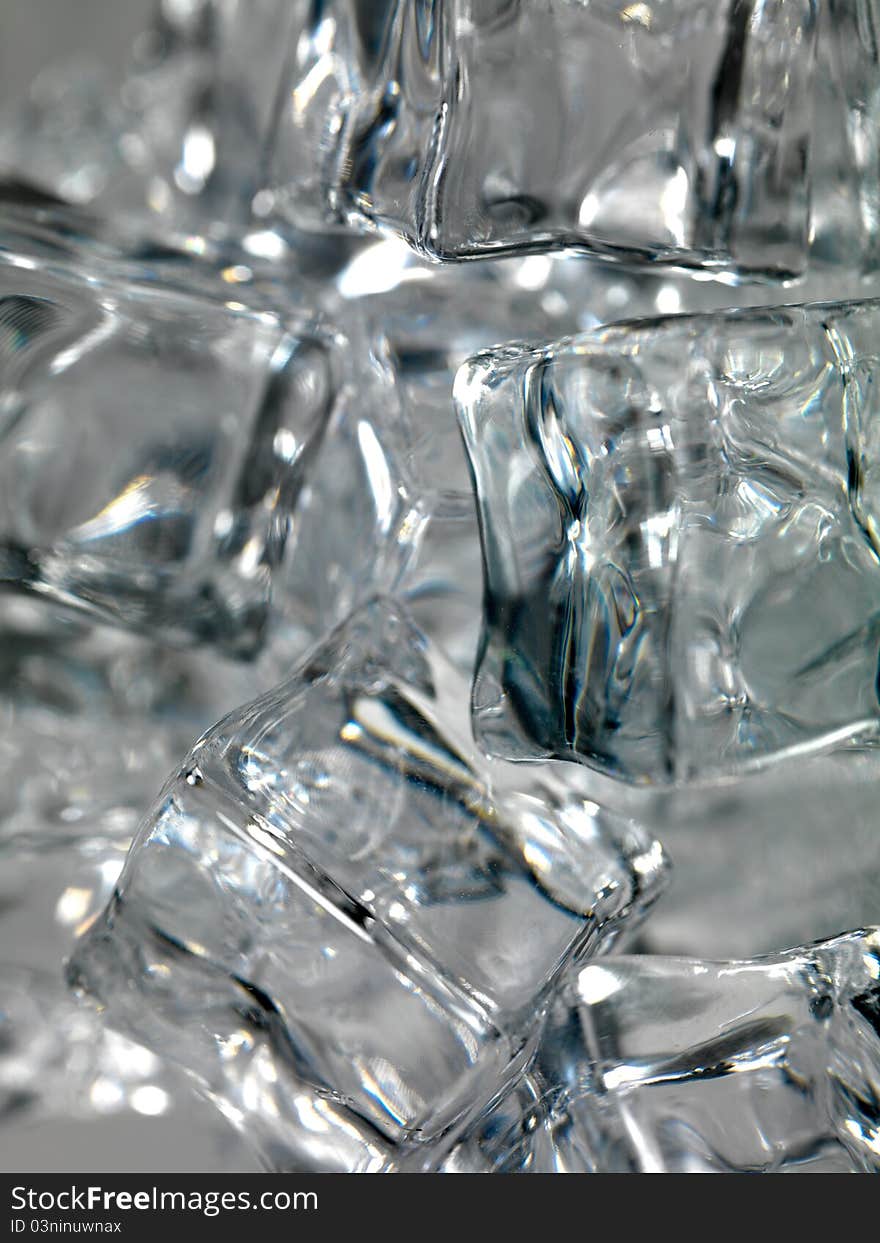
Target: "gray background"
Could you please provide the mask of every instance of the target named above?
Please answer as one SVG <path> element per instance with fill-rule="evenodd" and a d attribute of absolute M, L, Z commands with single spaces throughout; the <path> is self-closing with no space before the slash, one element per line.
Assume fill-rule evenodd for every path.
<path fill-rule="evenodd" d="M 157 0 L 0 0 L 0 103 L 8 103 L 25 93 L 31 80 L 41 70 L 69 55 L 80 57 L 86 54 L 109 64 L 122 64 L 133 39 L 147 25 Z"/>

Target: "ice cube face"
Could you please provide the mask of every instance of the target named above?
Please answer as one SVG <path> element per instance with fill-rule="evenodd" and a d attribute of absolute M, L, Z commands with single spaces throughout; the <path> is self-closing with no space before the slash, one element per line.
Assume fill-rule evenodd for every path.
<path fill-rule="evenodd" d="M 337 406 L 341 387 L 338 358 L 345 353 L 332 329 L 305 315 L 294 322 L 172 292 L 88 279 L 17 256 L 0 268 L 0 581 L 48 596 L 141 629 L 160 630 L 166 637 L 211 640 L 246 655 L 257 648 L 264 632 L 272 572 L 285 552 L 304 465 Z"/>
<path fill-rule="evenodd" d="M 674 1172 L 876 1172 L 878 1168 L 876 1104 L 880 1071 L 878 1028 L 880 932 L 872 927 L 811 946 L 748 961 L 718 962 L 644 956 L 616 957 L 570 969 L 554 1003 L 534 1062 L 515 1087 L 479 1120 L 446 1159 L 444 1169 L 463 1172 Z"/>
<path fill-rule="evenodd" d="M 812 0 L 754 4 L 734 0 L 654 5 L 533 1 L 515 4 L 468 0 L 392 0 L 368 6 L 337 0 L 316 10 L 300 39 L 291 68 L 294 84 L 281 108 L 269 171 L 279 208 L 297 221 L 332 216 L 348 222 L 391 225 L 432 256 L 459 259 L 501 251 L 576 246 L 606 254 L 723 266 L 776 275 L 801 271 L 807 257 L 811 201 L 810 172 L 818 7 Z M 873 63 L 862 39 L 850 57 L 859 66 Z M 823 42 L 837 38 L 829 27 Z"/>
<path fill-rule="evenodd" d="M 288 683 L 208 732 L 164 792 L 136 841 L 112 904 L 75 953 L 70 978 L 93 993 L 128 1034 L 179 1059 L 243 1126 L 256 1128 L 270 1164 L 308 1163 L 314 1137 L 300 1117 L 304 1101 L 327 1117 L 342 1168 L 375 1168 L 450 1134 L 508 1080 L 529 1050 L 550 987 L 564 963 L 608 946 L 624 917 L 636 918 L 657 892 L 666 866 L 659 846 L 631 823 L 604 815 L 588 798 L 578 769 L 568 776 L 552 765 L 514 766 L 482 761 L 470 742 L 463 678 L 436 654 L 393 606 L 376 601 L 313 653 Z M 272 1111 L 257 1108 L 257 1084 L 276 1101 Z"/>
<path fill-rule="evenodd" d="M 572 1083 L 578 1044 L 587 1055 L 594 1098 L 574 1090 L 566 1108 L 575 1132 L 590 1136 L 598 1168 L 619 1171 L 877 1171 L 876 1099 L 880 1077 L 878 1026 L 880 933 L 873 929 L 765 959 L 723 964 L 659 958 L 622 958 L 577 972 L 549 1026 L 544 1047 L 552 1065 L 541 1070 L 556 1082 Z"/>
<path fill-rule="evenodd" d="M 665 782 L 722 775 L 771 762 L 785 753 L 877 738 L 877 423 L 873 385 L 880 306 L 866 302 L 637 322 L 541 348 L 515 347 L 478 356 L 456 378 L 456 396 L 479 495 L 486 582 L 484 640 L 473 700 L 477 733 L 494 754 L 572 756 L 631 781 Z"/>

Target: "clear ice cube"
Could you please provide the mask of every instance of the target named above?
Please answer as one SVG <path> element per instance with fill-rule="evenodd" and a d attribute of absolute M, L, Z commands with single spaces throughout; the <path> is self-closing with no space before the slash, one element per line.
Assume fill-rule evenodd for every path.
<path fill-rule="evenodd" d="M 760 305 L 779 296 L 770 286 L 749 285 L 733 288 L 655 269 L 635 274 L 585 256 L 534 255 L 468 264 L 440 264 L 425 262 L 398 238 L 385 237 L 359 246 L 337 271 L 305 287 L 352 341 L 360 341 L 360 386 L 369 397 L 350 404 L 353 414 L 326 438 L 310 471 L 300 508 L 298 554 L 291 566 L 286 596 L 303 631 L 315 639 L 378 590 L 404 596 L 421 628 L 470 673 L 478 646 L 483 586 L 473 489 L 451 399 L 455 371 L 472 353 L 529 334 L 535 339 L 554 338 L 624 317 L 656 315 L 658 311 L 709 311 L 736 304 Z M 290 289 L 303 287 L 303 277 L 285 277 L 276 262 L 268 273 L 246 255 L 252 274 L 240 293 L 243 298 L 266 297 L 271 307 Z M 301 238 L 289 246 L 289 263 L 310 252 Z M 801 287 L 827 290 L 828 282 L 810 277 Z M 852 276 L 838 275 L 837 286 L 844 292 L 853 288 Z"/>
<path fill-rule="evenodd" d="M 574 757 L 631 781 L 664 782 L 721 776 L 764 765 L 787 754 L 876 741 L 880 717 L 877 688 L 877 423 L 873 384 L 880 305 L 869 301 L 642 321 L 536 348 L 514 346 L 477 356 L 456 377 L 457 402 L 478 490 L 487 588 L 484 639 L 473 702 L 477 733 L 494 754 Z"/>
<path fill-rule="evenodd" d="M 764 3 L 707 0 L 653 5 L 537 0 L 516 4 L 466 0 L 390 0 L 365 7 L 352 0 L 334 0 L 315 9 L 289 68 L 291 79 L 271 148 L 270 175 L 277 208 L 299 222 L 324 219 L 392 226 L 434 257 L 463 258 L 507 251 L 576 246 L 604 254 L 739 268 L 743 272 L 786 275 L 803 269 L 809 245 L 818 5 L 811 0 Z M 837 38 L 832 22 L 821 40 L 821 73 L 859 70 L 832 61 L 824 46 Z M 869 77 L 873 53 L 863 37 L 849 58 Z"/>
<path fill-rule="evenodd" d="M 300 548 L 309 543 L 312 551 L 293 569 L 298 581 L 292 595 L 300 612 L 311 609 L 310 631 L 317 639 L 329 620 L 339 620 L 378 586 L 404 596 L 421 628 L 470 672 L 478 644 L 483 585 L 472 483 L 454 412 L 452 388 L 457 368 L 475 351 L 531 333 L 536 339 L 558 336 L 627 315 L 656 314 L 659 309 L 715 309 L 735 298 L 760 302 L 773 294 L 764 286 L 743 286 L 734 293 L 714 282 L 698 282 L 659 271 L 627 273 L 586 257 L 527 256 L 460 265 L 427 263 L 397 238 L 384 238 L 359 248 L 323 288 L 323 306 L 348 335 L 370 342 L 372 372 L 385 374 L 370 402 L 372 434 L 352 434 L 351 427 L 325 442 L 309 477 L 306 504 L 317 515 L 313 539 L 304 533 L 305 517 L 300 518 Z M 319 589 L 309 562 L 328 568 Z"/>
<path fill-rule="evenodd" d="M 564 963 L 608 947 L 624 920 L 629 927 L 658 891 L 666 867 L 662 851 L 636 824 L 598 809 L 577 766 L 511 765 L 483 760 L 470 741 L 464 680 L 392 605 L 375 601 L 309 655 L 287 684 L 209 730 L 165 790 L 139 833 L 113 900 L 73 955 L 69 979 L 98 998 L 115 1026 L 182 1063 L 237 1123 L 257 1135 L 265 1159 L 274 1166 L 367 1169 L 436 1160 L 437 1146 L 498 1091 L 528 1056 L 550 988 Z M 308 1117 L 323 1118 L 319 1143 Z"/>
<path fill-rule="evenodd" d="M 509 1172 L 694 1172 L 785 1173 L 878 1172 L 877 1100 L 880 1089 L 880 931 L 869 928 L 811 946 L 749 961 L 717 962 L 657 957 L 614 957 L 571 970 L 554 1004 L 534 1065 L 514 1091 L 474 1127 L 446 1162 L 449 1170 Z"/>
<path fill-rule="evenodd" d="M 79 275 L 25 255 L 6 255 L 0 266 L 0 581 L 166 637 L 212 640 L 243 654 L 254 652 L 264 638 L 272 571 L 286 553 L 304 468 L 338 404 L 348 352 L 335 330 L 308 313 L 283 318 L 162 288 Z"/>

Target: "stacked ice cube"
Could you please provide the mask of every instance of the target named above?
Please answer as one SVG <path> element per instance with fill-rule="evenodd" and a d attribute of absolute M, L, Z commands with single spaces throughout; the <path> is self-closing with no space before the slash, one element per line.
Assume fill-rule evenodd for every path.
<path fill-rule="evenodd" d="M 880 1167 L 880 844 L 873 798 L 880 772 L 880 435 L 877 428 L 880 32 L 869 0 L 660 0 L 646 5 L 576 0 L 163 0 L 118 89 L 76 69 L 48 71 L 0 130 L 0 844 L 9 880 L 0 908 L 7 964 L 0 973 L 0 1116 L 92 1124 L 109 1114 L 187 1116 L 200 1161 L 218 1168 L 355 1171 L 875 1170 Z"/>

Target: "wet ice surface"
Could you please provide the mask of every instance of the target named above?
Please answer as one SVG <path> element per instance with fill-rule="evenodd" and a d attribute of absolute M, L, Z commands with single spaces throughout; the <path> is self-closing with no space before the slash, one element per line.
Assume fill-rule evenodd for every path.
<path fill-rule="evenodd" d="M 161 290 L 67 275 L 26 255 L 8 254 L 0 272 L 0 390 L 2 397 L 0 484 L 0 580 L 141 629 L 215 642 L 246 653 L 259 646 L 266 626 L 272 570 L 284 554 L 304 459 L 315 447 L 338 401 L 340 345 L 320 322 L 283 323 L 276 317 Z"/>
<path fill-rule="evenodd" d="M 687 262 L 762 274 L 798 273 L 812 257 L 871 269 L 877 248 L 868 226 L 879 195 L 876 164 L 859 139 L 871 112 L 878 53 L 865 21 L 851 5 L 705 3 L 638 5 L 529 2 L 491 6 L 460 0 L 429 6 L 394 0 L 365 9 L 351 0 L 333 0 L 303 32 L 271 149 L 270 182 L 279 209 L 293 219 L 391 225 L 429 254 L 451 259 L 570 246 L 634 260 Z"/>
<path fill-rule="evenodd" d="M 650 521 L 670 457 L 679 483 L 704 480 L 720 442 L 733 484 L 718 487 L 703 536 L 733 532 L 745 607 L 712 563 L 700 632 L 686 637 L 688 693 L 670 708 L 680 730 L 671 788 L 664 742 L 605 731 L 614 779 L 582 764 L 492 764 L 473 745 L 465 711 L 483 611 L 476 508 L 452 400 L 453 375 L 470 354 L 513 340 L 554 340 L 620 319 L 876 294 L 875 55 L 860 6 L 831 2 L 813 30 L 810 5 L 765 5 L 748 31 L 739 5 L 640 7 L 555 5 L 494 6 L 497 22 L 463 2 L 426 6 L 324 4 L 324 25 L 307 30 L 306 5 L 245 0 L 167 2 L 125 69 L 50 68 L 23 104 L 0 115 L 0 270 L 3 282 L 0 468 L 7 476 L 0 605 L 0 940 L 0 1083 L 27 1087 L 1 1099 L 0 1164 L 54 1169 L 332 1169 L 861 1168 L 872 1163 L 876 1049 L 871 1035 L 873 941 L 869 936 L 781 957 L 778 949 L 877 922 L 876 751 L 853 743 L 851 709 L 871 700 L 872 588 L 856 588 L 873 548 L 872 326 L 835 337 L 748 329 L 724 362 L 727 437 L 667 446 L 657 408 L 682 396 L 685 350 L 717 362 L 718 349 L 664 327 L 646 364 L 644 444 L 609 476 L 627 504 L 650 475 L 645 548 L 670 548 Z M 433 202 L 409 196 L 428 166 L 398 159 L 433 110 L 438 80 L 421 76 L 439 46 L 480 60 L 436 150 L 457 155 Z M 634 104 L 602 116 L 615 141 L 590 156 L 565 124 L 547 138 L 546 118 L 576 96 L 559 89 L 575 60 L 581 89 Z M 436 266 L 391 237 L 293 228 L 328 211 L 359 229 L 382 217 L 430 251 L 517 250 L 521 257 Z M 335 650 L 325 635 L 379 589 L 405 599 L 429 645 L 357 623 Z M 768 272 L 808 269 L 795 285 L 723 285 L 640 263 L 645 256 Z M 784 562 L 769 593 L 787 597 L 787 628 L 760 625 L 760 573 L 740 574 L 750 548 L 771 541 Z M 84 933 L 76 959 L 118 1023 L 156 1053 L 64 997 L 60 962 Z M 772 644 L 829 634 L 848 630 L 788 703 L 792 669 Z M 322 365 L 277 343 L 320 321 L 332 385 L 315 435 Z M 484 109 L 502 48 L 528 46 L 516 97 Z M 539 1019 L 565 959 L 610 948 L 644 955 L 572 968 L 542 1038 Z M 630 259 L 630 267 L 535 251 L 548 231 Z M 206 729 L 207 782 L 161 787 Z M 309 670 L 255 717 L 240 706 L 280 683 L 316 640 Z M 673 855 L 672 879 L 643 924 L 639 918 L 664 869 L 655 838 Z M 556 489 L 573 435 L 538 464 Z M 333 97 L 362 51 L 359 99 Z M 843 704 L 842 749 L 828 751 L 824 727 Z M 386 93 L 394 44 L 375 42 L 393 24 L 400 93 Z M 521 125 L 525 82 L 541 86 L 541 103 Z M 579 40 L 588 31 L 597 71 L 585 80 Z M 623 752 L 631 775 L 663 778 L 647 788 L 619 782 Z M 114 899 L 132 832 L 150 818 Z M 648 701 L 663 704 L 640 638 Z M 531 511 L 516 507 L 512 533 L 525 540 Z M 635 547 L 629 527 L 614 562 L 626 568 Z M 315 159 L 315 139 L 355 112 Z M 859 556 L 844 532 L 850 517 L 865 536 Z M 132 448 L 129 472 L 115 478 L 120 442 Z M 284 725 L 250 736 L 282 703 Z M 656 108 L 657 72 L 674 64 Z M 766 953 L 771 963 L 711 963 Z"/>
<path fill-rule="evenodd" d="M 880 1071 L 878 930 L 868 929 L 813 946 L 751 961 L 719 962 L 654 957 L 617 957 L 571 970 L 555 1001 L 533 1065 L 509 1097 L 479 1123 L 448 1160 L 448 1169 L 518 1172 L 876 1172 L 879 1166 L 876 1104 Z"/>
<path fill-rule="evenodd" d="M 877 733 L 876 634 L 877 543 L 873 332 L 879 312 L 875 301 L 633 322 L 545 347 L 511 347 L 479 356 L 458 374 L 455 393 L 478 488 L 486 571 L 485 641 L 474 693 L 475 724 L 483 743 L 497 754 L 571 756 L 632 781 L 665 782 L 720 776 L 767 764 L 785 755 L 875 739 Z"/>
<path fill-rule="evenodd" d="M 659 845 L 630 821 L 601 812 L 578 780 L 579 770 L 486 763 L 471 747 L 463 682 L 394 608 L 376 602 L 310 655 L 288 684 L 223 722 L 197 746 L 147 818 L 109 908 L 78 948 L 69 971 L 72 983 L 91 992 L 126 1031 L 183 1063 L 250 1135 L 257 1135 L 266 1160 L 287 1165 L 315 1161 L 314 1141 L 298 1100 L 303 1093 L 339 1132 L 339 1159 L 351 1169 L 416 1159 L 417 1150 L 456 1130 L 509 1079 L 529 1048 L 553 980 L 564 962 L 608 947 L 623 921 L 633 922 L 655 896 L 665 869 Z"/>

